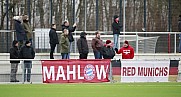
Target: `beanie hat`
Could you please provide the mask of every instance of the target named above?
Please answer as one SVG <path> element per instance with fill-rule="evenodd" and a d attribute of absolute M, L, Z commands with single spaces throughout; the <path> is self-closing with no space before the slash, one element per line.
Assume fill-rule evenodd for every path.
<path fill-rule="evenodd" d="M 128 41 L 126 39 L 124 43 L 129 45 Z"/>
<path fill-rule="evenodd" d="M 111 40 L 106 40 L 106 44 L 112 43 L 111 42 Z"/>
<path fill-rule="evenodd" d="M 114 15 L 114 20 L 119 17 L 118 15 Z"/>

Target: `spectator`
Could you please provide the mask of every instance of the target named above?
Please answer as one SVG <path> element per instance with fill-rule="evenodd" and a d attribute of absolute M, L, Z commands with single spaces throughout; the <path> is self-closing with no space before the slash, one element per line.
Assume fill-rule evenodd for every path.
<path fill-rule="evenodd" d="M 17 40 L 19 43 L 19 48 L 21 48 L 23 44 L 26 39 L 25 29 L 24 31 L 23 27 L 21 23 L 21 20 L 22 16 L 14 16 L 13 18 L 15 22 L 14 27 L 15 25 L 16 36 Z"/>
<path fill-rule="evenodd" d="M 87 58 L 89 51 L 89 50 L 87 42 L 86 37 L 87 34 L 85 32 L 81 32 L 80 37 L 80 39 L 78 39 L 77 44 L 78 49 L 79 53 L 79 58 L 82 59 L 87 59 Z"/>
<path fill-rule="evenodd" d="M 119 49 L 115 49 L 117 54 L 123 53 L 122 54 L 122 59 L 133 59 L 134 57 L 134 51 L 133 47 L 130 46 L 127 40 L 124 42 L 122 49 L 121 47 L 119 51 L 117 50 Z"/>
<path fill-rule="evenodd" d="M 25 44 L 26 45 L 22 47 L 20 51 L 20 58 L 23 59 L 34 59 L 35 55 L 35 53 L 33 47 L 31 46 L 31 42 L 30 41 L 26 41 Z M 23 67 L 24 71 L 24 83 L 25 81 L 30 82 L 31 76 L 32 61 L 28 60 L 24 60 L 24 69 Z"/>
<path fill-rule="evenodd" d="M 32 34 L 33 34 L 31 26 L 29 22 L 28 16 L 26 15 L 24 15 L 23 18 L 23 24 L 22 24 L 26 34 L 26 39 L 30 41 L 31 41 L 31 45 L 32 43 Z"/>
<path fill-rule="evenodd" d="M 101 55 L 102 54 L 104 59 L 113 59 L 114 55 L 115 57 L 115 52 L 113 48 L 113 42 L 112 44 L 111 40 L 106 40 L 106 44 L 102 47 L 101 51 Z"/>
<path fill-rule="evenodd" d="M 178 25 L 178 29 L 180 33 L 181 31 L 181 15 L 179 15 Z M 179 34 L 180 43 L 179 44 L 179 53 L 181 53 L 181 34 Z"/>
<path fill-rule="evenodd" d="M 74 41 L 73 34 L 74 30 L 75 31 L 77 25 L 76 24 L 75 22 L 74 25 L 72 27 L 70 26 L 68 21 L 64 21 L 63 25 L 62 26 L 62 30 L 63 32 L 65 28 L 66 29 L 69 31 L 68 37 L 69 41 L 69 47 L 68 60 L 70 56 L 70 52 L 72 51 L 72 42 Z"/>
<path fill-rule="evenodd" d="M 119 43 L 118 43 L 120 32 L 122 28 L 120 21 L 119 23 L 119 19 L 118 15 L 115 15 L 114 18 L 114 22 L 112 24 L 113 35 L 114 41 L 114 50 L 115 48 L 119 49 L 118 46 Z"/>
<path fill-rule="evenodd" d="M 21 62 L 16 60 L 12 60 L 10 61 L 11 65 L 11 71 L 10 78 L 10 82 L 18 82 L 20 81 L 16 79 L 16 75 L 18 68 L 18 64 Z M 12 44 L 12 48 L 10 48 L 10 59 L 18 59 L 19 57 L 19 52 L 18 45 L 18 41 L 14 40 Z"/>
<path fill-rule="evenodd" d="M 68 35 L 69 31 L 66 29 L 64 29 L 62 34 L 61 35 L 61 43 L 60 41 L 61 45 L 60 44 L 61 48 L 61 52 L 60 50 L 62 58 L 63 59 L 69 59 L 68 52 L 69 54 L 69 42 Z"/>
<path fill-rule="evenodd" d="M 57 35 L 56 30 L 56 26 L 57 25 L 53 24 L 52 23 L 51 28 L 49 32 L 49 37 L 50 41 L 49 41 L 51 49 L 50 54 L 50 59 L 54 59 L 54 56 L 53 55 L 56 45 L 59 44 L 58 36 Z"/>
<path fill-rule="evenodd" d="M 95 32 L 96 37 L 92 39 L 92 48 L 94 53 L 95 59 L 102 59 L 102 56 L 100 52 L 101 48 L 103 45 L 103 43 L 101 39 L 100 38 L 100 34 L 97 30 L 97 32 Z"/>

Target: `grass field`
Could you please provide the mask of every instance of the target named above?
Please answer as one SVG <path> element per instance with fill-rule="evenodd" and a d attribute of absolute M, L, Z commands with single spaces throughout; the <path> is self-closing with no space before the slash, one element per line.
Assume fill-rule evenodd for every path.
<path fill-rule="evenodd" d="M 89 83 L 73 84 L 0 84 L 0 97 L 181 97 L 181 83 L 171 82 L 169 83 L 93 83 L 87 84 Z"/>

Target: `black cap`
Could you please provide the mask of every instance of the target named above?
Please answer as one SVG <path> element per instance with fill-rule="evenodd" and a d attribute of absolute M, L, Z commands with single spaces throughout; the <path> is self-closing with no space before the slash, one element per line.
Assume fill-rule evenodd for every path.
<path fill-rule="evenodd" d="M 114 15 L 114 19 L 115 19 L 119 17 L 118 15 Z"/>

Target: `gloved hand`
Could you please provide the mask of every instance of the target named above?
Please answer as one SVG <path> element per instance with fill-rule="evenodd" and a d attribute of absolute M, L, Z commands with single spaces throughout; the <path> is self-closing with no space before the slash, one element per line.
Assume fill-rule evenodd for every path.
<path fill-rule="evenodd" d="M 113 49 L 116 51 L 117 54 L 118 50 L 117 48 Z"/>

